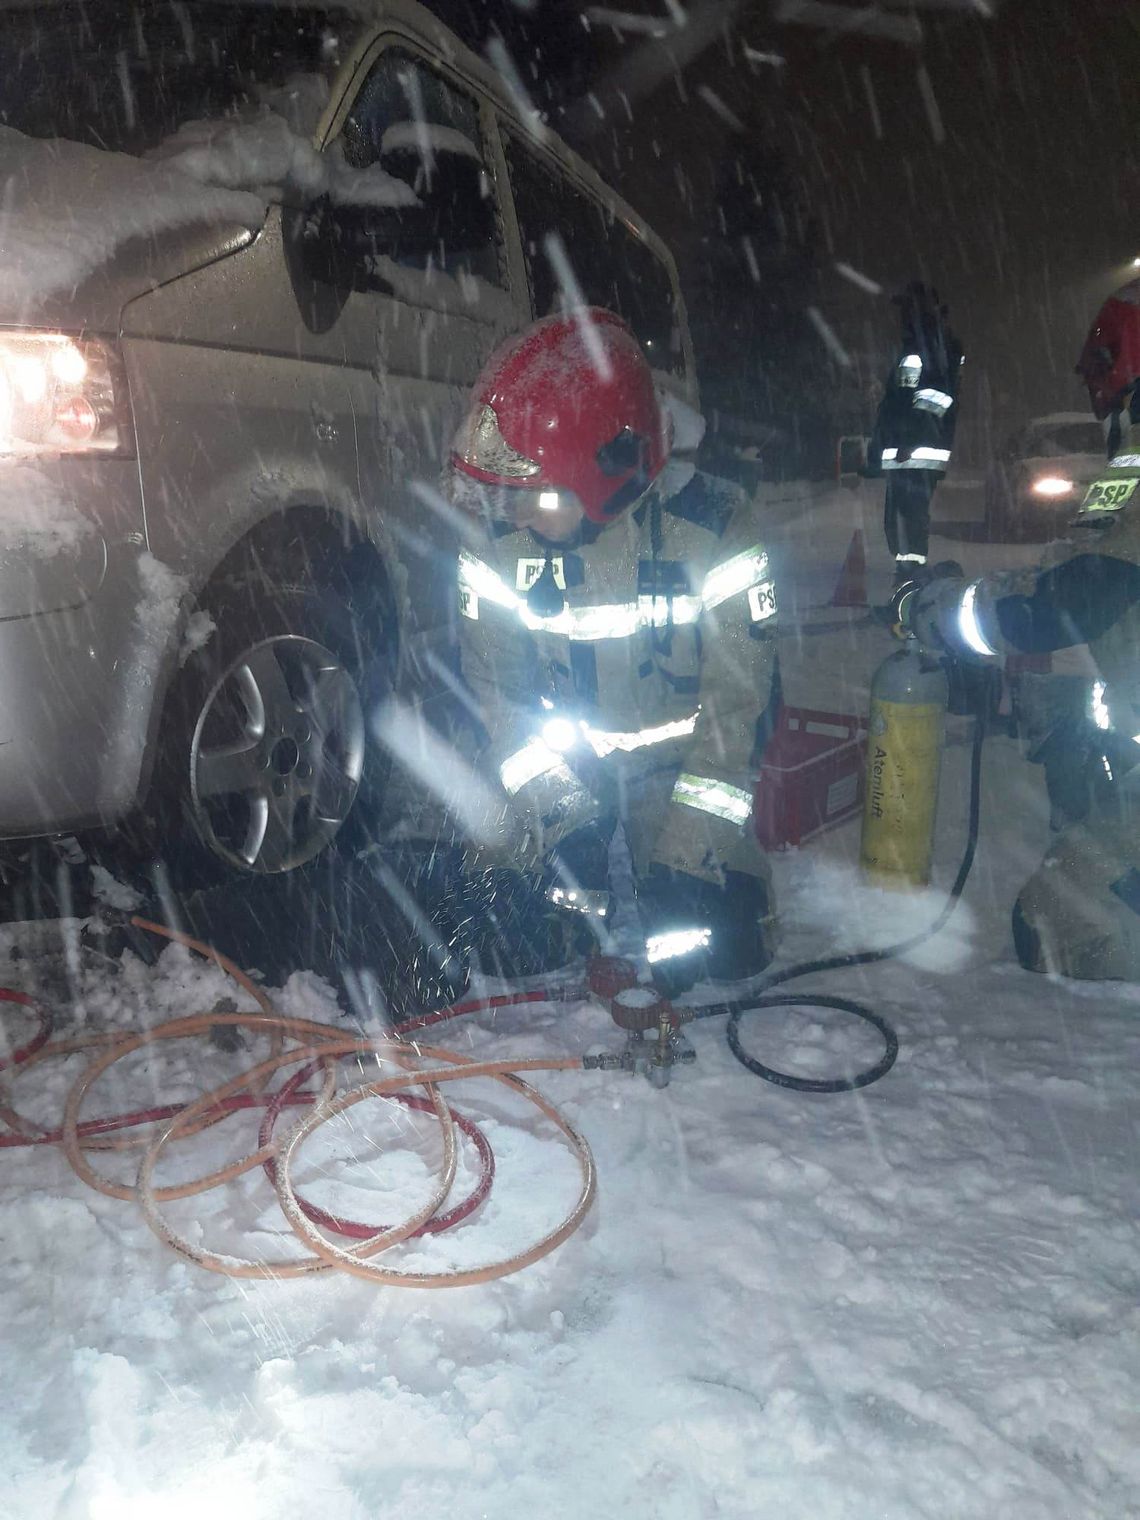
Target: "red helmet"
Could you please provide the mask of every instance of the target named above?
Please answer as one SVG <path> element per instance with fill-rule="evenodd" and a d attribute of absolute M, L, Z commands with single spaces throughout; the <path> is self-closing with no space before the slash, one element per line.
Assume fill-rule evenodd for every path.
<path fill-rule="evenodd" d="M 1115 410 L 1122 392 L 1130 388 L 1140 377 L 1140 281 L 1133 281 L 1108 299 L 1098 313 L 1078 361 L 1077 372 L 1086 381 L 1095 415 L 1102 420 Z"/>
<path fill-rule="evenodd" d="M 658 401 L 649 367 L 634 334 L 618 316 L 597 307 L 540 320 L 496 349 L 475 384 L 469 414 L 458 435 L 451 458 L 452 471 L 490 488 L 492 515 L 542 524 L 547 513 L 572 514 L 603 525 L 644 496 L 665 466 L 671 442 L 668 416 Z"/>

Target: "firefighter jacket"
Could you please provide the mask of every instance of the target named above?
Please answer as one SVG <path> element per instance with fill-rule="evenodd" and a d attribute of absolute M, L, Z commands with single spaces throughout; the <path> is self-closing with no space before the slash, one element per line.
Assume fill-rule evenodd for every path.
<path fill-rule="evenodd" d="M 1020 891 L 1013 917 L 1014 940 L 1021 963 L 1030 969 L 1085 979 L 1140 979 L 1140 769 L 1140 453 L 1114 457 L 1105 478 L 1091 487 L 1072 535 L 1035 570 L 985 576 L 963 587 L 961 581 L 936 583 L 919 594 L 915 617 L 906 619 L 921 639 L 990 661 L 1008 651 L 1047 651 L 1087 642 L 1099 675 L 1089 686 L 1087 716 L 1112 791 L 1095 794 L 1087 819 L 1070 825 L 1051 845 L 1039 869 Z"/>
<path fill-rule="evenodd" d="M 960 344 L 945 323 L 932 323 L 903 348 L 886 381 L 868 452 L 868 474 L 875 475 L 901 470 L 923 470 L 940 477 L 949 466 L 957 420 L 957 399 L 963 355 Z"/>
<path fill-rule="evenodd" d="M 1117 455 L 1099 482 L 1091 487 L 1070 537 L 1057 545 L 1038 568 L 983 576 L 962 589 L 961 583 L 931 587 L 913 624 L 921 638 L 924 624 L 939 642 L 982 659 L 1010 652 L 1042 652 L 1087 643 L 1100 677 L 1093 687 L 1089 717 L 1095 726 L 1118 740 L 1129 768 L 1140 759 L 1140 454 Z"/>
<path fill-rule="evenodd" d="M 675 495 L 664 501 L 657 494 L 574 548 L 545 544 L 530 532 L 501 524 L 461 551 L 458 564 L 459 642 L 463 676 L 482 714 L 486 741 L 478 762 L 485 779 L 499 787 L 506 822 L 498 852 L 501 863 L 530 870 L 561 840 L 598 816 L 618 789 L 631 805 L 621 811 L 639 838 L 631 838 L 636 871 L 656 862 L 720 884 L 727 868 L 767 873 L 750 828 L 756 753 L 774 720 L 779 701 L 775 590 L 767 554 L 747 514 L 743 494 L 732 484 L 698 473 Z"/>

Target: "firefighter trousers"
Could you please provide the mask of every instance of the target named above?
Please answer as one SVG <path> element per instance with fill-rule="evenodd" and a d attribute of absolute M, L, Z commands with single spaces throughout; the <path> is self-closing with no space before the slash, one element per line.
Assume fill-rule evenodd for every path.
<path fill-rule="evenodd" d="M 1140 980 L 1140 766 L 1115 785 L 1109 798 L 1096 801 L 1087 818 L 1063 831 L 1048 850 L 1037 872 L 1022 888 L 1013 912 L 1013 935 L 1019 959 L 1025 968 L 1087 980 Z"/>
<path fill-rule="evenodd" d="M 935 473 L 929 470 L 903 469 L 887 474 L 884 514 L 884 528 L 889 551 L 904 568 L 907 564 L 924 563 L 928 555 L 931 500 L 937 480 Z"/>

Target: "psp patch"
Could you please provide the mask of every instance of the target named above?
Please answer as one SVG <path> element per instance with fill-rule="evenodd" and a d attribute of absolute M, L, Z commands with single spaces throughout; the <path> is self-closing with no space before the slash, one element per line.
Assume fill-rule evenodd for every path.
<path fill-rule="evenodd" d="M 548 561 L 545 557 L 519 557 L 516 569 L 516 590 L 520 592 L 528 591 L 541 577 Z M 559 590 L 567 591 L 564 562 L 562 556 L 552 556 L 549 561 L 555 585 Z"/>
<path fill-rule="evenodd" d="M 776 615 L 777 607 L 774 582 L 766 581 L 748 588 L 748 600 L 753 623 L 764 621 Z"/>
<path fill-rule="evenodd" d="M 1081 514 L 1118 511 L 1130 500 L 1140 482 L 1140 477 L 1122 479 L 1102 480 L 1094 483 L 1089 489 L 1082 503 L 1080 510 Z"/>

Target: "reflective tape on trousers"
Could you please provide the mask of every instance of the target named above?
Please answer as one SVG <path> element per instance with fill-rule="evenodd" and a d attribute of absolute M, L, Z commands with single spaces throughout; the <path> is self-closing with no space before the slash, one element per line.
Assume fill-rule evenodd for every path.
<path fill-rule="evenodd" d="M 668 931 L 647 937 L 646 944 L 646 957 L 650 965 L 707 948 L 711 940 L 711 927 L 694 927 Z"/>
<path fill-rule="evenodd" d="M 598 730 L 586 724 L 582 725 L 584 736 L 600 759 L 615 751 L 630 752 L 691 735 L 695 729 L 698 713 L 694 713 L 688 717 L 664 724 L 629 732 Z"/>
<path fill-rule="evenodd" d="M 738 824 L 746 823 L 751 814 L 753 798 L 750 792 L 715 779 L 683 773 L 677 778 L 672 795 L 672 801 Z"/>

